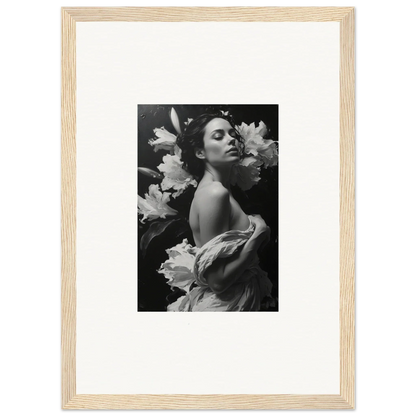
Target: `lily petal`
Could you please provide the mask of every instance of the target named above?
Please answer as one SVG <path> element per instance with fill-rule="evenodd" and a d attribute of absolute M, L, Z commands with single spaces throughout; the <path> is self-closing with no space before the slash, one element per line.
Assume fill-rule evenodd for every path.
<path fill-rule="evenodd" d="M 181 134 L 181 131 L 179 118 L 175 109 L 172 107 L 170 114 L 170 118 L 173 126 L 178 134 Z"/>
<path fill-rule="evenodd" d="M 162 179 L 163 177 L 161 174 L 148 168 L 140 167 L 138 167 L 138 171 L 143 174 L 147 176 L 159 179 Z"/>
<path fill-rule="evenodd" d="M 175 216 L 178 212 L 167 205 L 170 199 L 170 193 L 162 193 L 159 188 L 159 185 L 153 184 L 149 186 L 149 192 L 145 194 L 145 199 L 138 195 L 138 213 L 144 216 L 141 220 L 143 224 L 147 218 L 150 222 L 151 221 L 158 218 L 166 218 L 166 216 Z"/>

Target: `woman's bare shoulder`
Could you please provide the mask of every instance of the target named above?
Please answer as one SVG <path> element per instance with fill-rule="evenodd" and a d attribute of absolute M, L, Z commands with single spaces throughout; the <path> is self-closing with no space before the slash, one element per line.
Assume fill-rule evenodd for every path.
<path fill-rule="evenodd" d="M 197 191 L 195 192 L 190 211 L 190 224 L 194 234 L 198 236 L 196 240 L 199 240 L 199 234 L 202 226 L 203 229 L 207 221 L 211 224 L 218 221 L 225 222 L 227 223 L 231 205 L 229 191 L 219 182 L 213 182 L 204 184 L 198 187 Z"/>
<path fill-rule="evenodd" d="M 209 241 L 216 236 L 229 230 L 229 221 L 231 209 L 230 194 L 227 188 L 226 188 L 219 182 L 206 183 L 198 189 L 194 197 L 196 211 L 195 212 L 200 233 L 198 242 L 202 245 Z"/>
<path fill-rule="evenodd" d="M 223 186 L 220 182 L 213 182 L 204 185 L 198 189 L 195 194 L 194 199 L 198 204 L 198 205 L 202 204 L 204 205 L 208 203 L 209 205 L 229 202 L 229 198 L 230 194 L 228 189 Z"/>

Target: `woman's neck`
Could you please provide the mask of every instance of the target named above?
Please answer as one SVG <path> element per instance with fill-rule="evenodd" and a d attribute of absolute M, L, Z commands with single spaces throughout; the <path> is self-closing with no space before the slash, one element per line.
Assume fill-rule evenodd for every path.
<path fill-rule="evenodd" d="M 204 175 L 201 182 L 212 182 L 216 181 L 220 182 L 225 188 L 230 189 L 230 177 L 232 165 L 226 166 L 222 169 L 215 168 L 208 164 L 205 167 Z"/>

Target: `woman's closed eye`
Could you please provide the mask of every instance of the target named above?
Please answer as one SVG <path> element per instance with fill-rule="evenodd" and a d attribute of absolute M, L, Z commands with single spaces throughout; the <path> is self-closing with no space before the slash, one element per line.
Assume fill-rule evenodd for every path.
<path fill-rule="evenodd" d="M 225 132 L 223 131 L 219 131 L 215 133 L 213 137 L 216 140 L 220 140 L 225 136 Z M 232 129 L 228 132 L 229 137 L 236 138 L 237 136 L 236 131 Z"/>

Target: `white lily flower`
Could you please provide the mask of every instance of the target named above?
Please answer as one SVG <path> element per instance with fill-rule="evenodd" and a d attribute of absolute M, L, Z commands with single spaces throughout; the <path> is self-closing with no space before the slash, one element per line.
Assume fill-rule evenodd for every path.
<path fill-rule="evenodd" d="M 251 188 L 260 181 L 260 167 L 263 162 L 252 156 L 250 156 L 240 160 L 238 164 L 234 166 L 231 175 L 231 184 L 239 186 L 243 191 L 245 191 Z"/>
<path fill-rule="evenodd" d="M 145 194 L 145 199 L 138 195 L 138 213 L 144 216 L 141 221 L 143 224 L 147 218 L 150 222 L 151 221 L 158 218 L 166 218 L 166 216 L 172 216 L 177 214 L 178 212 L 167 205 L 170 199 L 170 194 L 166 192 L 162 193 L 159 189 L 159 185 L 153 184 L 149 186 L 149 192 Z"/>
<path fill-rule="evenodd" d="M 183 169 L 183 162 L 180 161 L 178 154 L 171 155 L 169 154 L 163 157 L 163 163 L 157 167 L 165 176 L 161 184 L 161 189 L 165 190 L 173 188 L 176 192 L 171 195 L 175 198 L 182 194 L 189 185 L 196 187 L 198 182 L 193 178 L 193 176 Z"/>
<path fill-rule="evenodd" d="M 277 143 L 272 140 L 267 140 L 263 138 L 267 132 L 267 126 L 261 120 L 258 127 L 256 127 L 254 122 L 249 125 L 243 123 L 236 128 L 244 141 L 245 149 L 245 153 L 250 154 L 257 158 L 266 167 L 276 166 L 278 161 Z"/>
<path fill-rule="evenodd" d="M 195 252 L 196 248 L 189 244 L 187 239 L 184 239 L 181 243 L 165 251 L 169 255 L 169 259 L 163 263 L 157 273 L 163 274 L 168 281 L 167 283 L 172 287 L 177 287 L 187 292 L 188 293 L 191 285 L 195 279 L 193 268 L 195 260 Z"/>
<path fill-rule="evenodd" d="M 165 150 L 172 151 L 176 144 L 176 136 L 168 131 L 163 127 L 160 128 L 156 128 L 153 130 L 156 137 L 157 138 L 149 140 L 149 144 L 154 147 L 155 152 L 162 149 Z"/>

